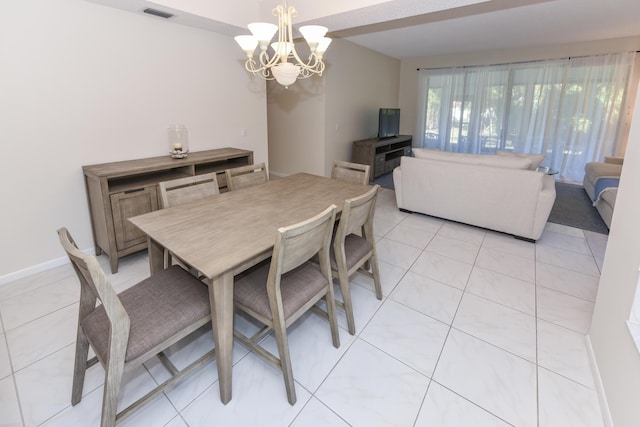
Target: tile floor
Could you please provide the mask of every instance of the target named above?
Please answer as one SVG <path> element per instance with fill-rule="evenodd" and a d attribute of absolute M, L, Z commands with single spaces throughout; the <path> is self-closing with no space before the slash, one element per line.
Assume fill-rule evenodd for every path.
<path fill-rule="evenodd" d="M 281 374 L 238 344 L 234 346 L 233 399 L 227 406 L 221 405 L 214 361 L 124 421 L 121 426 L 288 426 L 297 427 L 320 426 L 604 426 L 584 345 L 584 335 L 589 328 L 607 236 L 549 223 L 537 244 L 520 241 L 501 234 L 397 210 L 393 191 L 381 190 L 375 222 L 384 295 L 383 302 L 375 298 L 370 281 L 361 275 L 353 278 L 357 336 L 346 333 L 344 314 L 340 312 L 341 348 L 332 347 L 328 323 L 310 314 L 289 329 L 298 401 L 294 407 L 287 403 Z M 100 366 L 91 367 L 86 378 L 83 401 L 77 406 L 69 407 L 79 287 L 69 264 L 0 287 L 0 426 L 98 426 L 103 374 Z M 125 405 L 145 393 L 153 384 L 164 380 L 166 374 L 157 360 L 129 373 L 121 401 Z M 210 329 L 206 329 L 176 346 L 169 356 L 180 368 L 214 346 Z M 110 277 L 118 290 L 123 290 L 149 273 L 145 252 L 123 259 L 119 273 Z M 237 326 L 250 329 L 253 325 L 238 317 Z M 275 351 L 275 341 L 268 335 L 265 343 Z M 107 258 L 99 257 L 102 266 L 108 271 Z"/>

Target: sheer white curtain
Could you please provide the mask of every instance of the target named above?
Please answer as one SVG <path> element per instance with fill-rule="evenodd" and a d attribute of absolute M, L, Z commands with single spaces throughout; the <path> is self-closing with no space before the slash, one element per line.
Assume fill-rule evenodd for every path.
<path fill-rule="evenodd" d="M 584 166 L 589 161 L 600 160 L 606 155 L 616 154 L 623 125 L 621 118 L 636 52 L 513 64 L 429 70 L 421 70 L 419 76 L 419 104 L 416 135 L 422 137 L 422 147 L 437 148 L 448 151 L 491 154 L 498 150 L 546 154 L 544 164 L 560 171 L 559 179 L 570 181 L 582 181 Z"/>

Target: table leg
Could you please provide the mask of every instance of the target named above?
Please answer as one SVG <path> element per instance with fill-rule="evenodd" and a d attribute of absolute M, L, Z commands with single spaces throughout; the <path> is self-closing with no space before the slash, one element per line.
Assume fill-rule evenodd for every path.
<path fill-rule="evenodd" d="M 220 393 L 220 397 L 223 404 L 227 404 L 231 400 L 232 394 L 232 362 L 233 340 L 233 317 L 234 313 L 233 304 L 233 287 L 234 277 L 231 272 L 226 272 L 210 281 L 209 290 L 209 295 L 212 313 L 212 322 L 219 382 Z"/>
<path fill-rule="evenodd" d="M 160 271 L 164 270 L 164 248 L 160 245 L 154 240 L 148 237 L 148 253 L 150 269 L 150 273 L 153 274 Z"/>

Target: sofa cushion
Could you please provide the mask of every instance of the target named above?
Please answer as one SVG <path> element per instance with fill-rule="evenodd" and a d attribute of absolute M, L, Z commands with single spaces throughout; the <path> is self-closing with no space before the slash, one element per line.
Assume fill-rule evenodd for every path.
<path fill-rule="evenodd" d="M 622 168 L 622 165 L 618 164 L 607 163 L 599 162 L 590 162 L 585 165 L 585 175 L 589 181 L 595 184 L 595 182 L 598 178 L 605 177 L 620 177 Z"/>
<path fill-rule="evenodd" d="M 517 169 L 529 169 L 531 165 L 531 159 L 512 156 L 505 156 L 485 155 L 461 153 L 447 152 L 438 150 L 419 148 L 413 148 L 412 150 L 416 158 L 428 159 L 442 161 L 447 161 L 465 164 L 469 164 L 502 168 Z"/>
<path fill-rule="evenodd" d="M 528 169 L 535 170 L 540 164 L 544 160 L 545 156 L 544 154 L 519 153 L 509 151 L 497 150 L 495 155 L 502 156 L 524 158 L 529 159 L 530 163 Z"/>

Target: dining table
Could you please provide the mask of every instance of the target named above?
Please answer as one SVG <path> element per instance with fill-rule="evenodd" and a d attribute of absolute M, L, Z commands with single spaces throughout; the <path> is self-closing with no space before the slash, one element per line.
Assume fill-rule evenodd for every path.
<path fill-rule="evenodd" d="M 164 253 L 165 249 L 199 272 L 208 286 L 221 401 L 225 404 L 232 399 L 232 361 L 233 339 L 233 295 L 234 277 L 271 256 L 278 229 L 303 221 L 319 213 L 332 204 L 336 205 L 338 215 L 343 209 L 345 200 L 364 194 L 371 187 L 305 173 L 298 173 L 239 190 L 226 192 L 181 205 L 129 218 L 147 237 L 150 268 L 152 274 L 165 268 L 164 263 Z"/>

